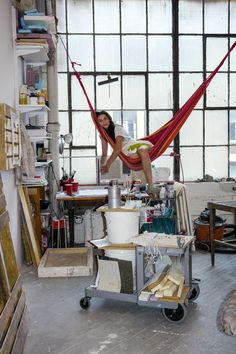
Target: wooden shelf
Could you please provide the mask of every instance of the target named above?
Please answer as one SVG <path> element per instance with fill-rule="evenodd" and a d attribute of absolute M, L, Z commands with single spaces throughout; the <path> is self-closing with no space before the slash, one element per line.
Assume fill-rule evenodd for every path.
<path fill-rule="evenodd" d="M 39 65 L 43 65 L 47 62 L 49 61 L 48 52 L 48 48 L 42 45 L 43 46 L 37 45 L 16 45 L 17 55 L 17 56 L 21 56 L 26 62 L 35 63 L 36 63 Z"/>
<path fill-rule="evenodd" d="M 42 111 L 46 112 L 51 110 L 50 109 L 47 105 L 20 105 L 18 106 L 20 113 L 27 113 L 37 111 Z"/>
<path fill-rule="evenodd" d="M 50 161 L 40 162 L 36 161 L 35 163 L 35 167 L 39 167 L 48 166 L 52 161 L 53 160 L 48 160 Z"/>

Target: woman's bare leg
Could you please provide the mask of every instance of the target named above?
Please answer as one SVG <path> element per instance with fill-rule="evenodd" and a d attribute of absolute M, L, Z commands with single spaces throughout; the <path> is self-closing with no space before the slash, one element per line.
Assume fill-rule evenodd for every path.
<path fill-rule="evenodd" d="M 139 151 L 138 149 L 138 155 L 139 155 L 141 160 L 142 166 L 146 179 L 147 183 L 150 185 L 152 185 L 153 181 L 152 177 L 152 173 L 151 162 L 148 150 L 144 149 L 140 149 Z"/>

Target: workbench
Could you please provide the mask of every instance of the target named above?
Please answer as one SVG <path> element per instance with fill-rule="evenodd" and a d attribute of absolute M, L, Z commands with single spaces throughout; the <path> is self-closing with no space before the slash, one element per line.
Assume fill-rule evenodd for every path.
<path fill-rule="evenodd" d="M 215 227 L 216 210 L 220 210 L 229 212 L 234 214 L 234 224 L 236 224 L 236 200 L 233 200 L 229 201 L 222 201 L 208 202 L 207 206 L 210 212 L 210 237 L 211 257 L 211 265 L 214 266 L 215 264 L 215 244 L 220 243 L 220 244 L 224 244 L 224 242 L 215 239 Z M 233 246 L 232 247 L 236 248 L 236 246 L 231 245 Z"/>

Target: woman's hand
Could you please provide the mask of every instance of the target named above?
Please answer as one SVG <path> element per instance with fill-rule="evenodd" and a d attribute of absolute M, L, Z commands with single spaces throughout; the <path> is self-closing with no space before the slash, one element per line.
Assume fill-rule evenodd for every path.
<path fill-rule="evenodd" d="M 103 174 L 110 172 L 109 171 L 109 167 L 106 165 L 101 166 L 101 170 L 100 168 L 101 174 Z"/>

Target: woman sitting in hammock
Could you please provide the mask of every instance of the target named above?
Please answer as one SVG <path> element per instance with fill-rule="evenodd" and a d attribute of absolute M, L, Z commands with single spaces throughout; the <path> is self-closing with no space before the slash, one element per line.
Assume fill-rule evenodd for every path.
<path fill-rule="evenodd" d="M 101 136 L 102 146 L 101 169 L 101 174 L 109 172 L 109 169 L 114 160 L 118 157 L 120 152 L 122 152 L 127 155 L 131 157 L 135 157 L 139 156 L 141 160 L 143 170 L 146 178 L 146 182 L 151 186 L 153 182 L 152 181 L 152 177 L 151 162 L 148 150 L 153 146 L 150 142 L 143 140 L 135 140 L 131 138 L 122 126 L 117 124 L 113 122 L 111 117 L 106 111 L 102 111 L 97 113 L 98 123 L 104 128 L 107 133 L 115 143 L 111 156 L 107 160 L 107 154 L 108 144 Z"/>

